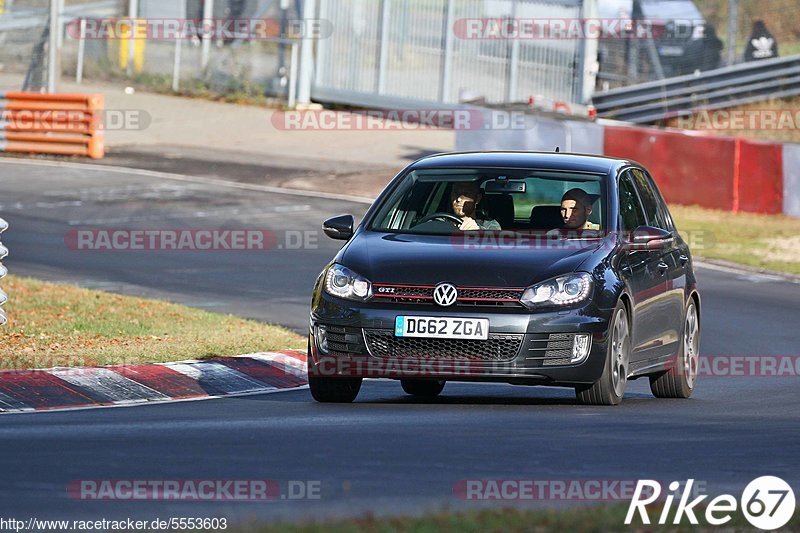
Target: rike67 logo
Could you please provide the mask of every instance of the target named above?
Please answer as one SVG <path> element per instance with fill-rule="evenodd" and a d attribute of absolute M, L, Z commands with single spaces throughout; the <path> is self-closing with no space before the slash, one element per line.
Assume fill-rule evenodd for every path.
<path fill-rule="evenodd" d="M 711 526 L 719 526 L 729 523 L 739 507 L 749 523 L 756 528 L 769 531 L 781 528 L 789 522 L 794 514 L 796 503 L 793 490 L 783 479 L 773 476 L 762 476 L 750 482 L 745 488 L 739 501 L 733 495 L 725 494 L 716 497 L 705 504 L 704 515 L 705 521 Z M 625 519 L 625 524 L 630 525 L 637 512 L 643 524 L 648 525 L 652 523 L 646 506 L 663 499 L 663 507 L 657 521 L 659 525 L 680 524 L 684 518 L 692 525 L 699 525 L 697 514 L 700 510 L 696 509 L 708 496 L 703 494 L 690 501 L 694 480 L 689 478 L 682 490 L 679 481 L 673 481 L 668 487 L 671 492 L 663 498 L 661 483 L 653 480 L 639 480 Z M 679 500 L 673 511 L 673 504 L 677 494 Z"/>

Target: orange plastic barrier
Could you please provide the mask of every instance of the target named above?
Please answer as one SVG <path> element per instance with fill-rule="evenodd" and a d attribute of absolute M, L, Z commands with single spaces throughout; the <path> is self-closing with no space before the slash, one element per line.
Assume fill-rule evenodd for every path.
<path fill-rule="evenodd" d="M 84 156 L 100 160 L 104 155 L 104 146 L 102 126 L 104 99 L 100 94 L 48 94 L 17 92 L 0 92 L 0 151 Z"/>

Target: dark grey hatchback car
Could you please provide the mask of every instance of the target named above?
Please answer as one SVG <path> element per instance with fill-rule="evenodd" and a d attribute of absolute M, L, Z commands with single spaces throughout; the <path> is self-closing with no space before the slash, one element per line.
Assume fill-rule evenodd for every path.
<path fill-rule="evenodd" d="M 311 309 L 308 351 L 309 384 L 313 397 L 320 402 L 351 402 L 356 398 L 364 378 L 398 378 L 407 393 L 424 398 L 437 397 L 447 381 L 491 381 L 515 384 L 573 387 L 581 404 L 615 405 L 621 402 L 628 380 L 647 376 L 654 396 L 665 398 L 689 398 L 697 380 L 700 327 L 700 300 L 688 246 L 677 231 L 662 196 L 646 169 L 632 161 L 576 154 L 520 152 L 477 152 L 434 155 L 415 162 L 395 177 L 370 208 L 357 228 L 352 215 L 341 215 L 323 223 L 327 236 L 348 241 L 315 282 Z"/>

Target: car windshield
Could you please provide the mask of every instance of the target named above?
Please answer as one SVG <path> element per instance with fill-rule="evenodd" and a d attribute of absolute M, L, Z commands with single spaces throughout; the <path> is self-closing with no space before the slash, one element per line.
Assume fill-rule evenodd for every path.
<path fill-rule="evenodd" d="M 408 173 L 379 207 L 368 229 L 375 231 L 415 234 L 451 235 L 458 232 L 475 231 L 541 232 L 556 237 L 596 238 L 606 227 L 605 182 L 603 175 L 548 170 L 510 169 L 454 169 L 415 170 Z"/>

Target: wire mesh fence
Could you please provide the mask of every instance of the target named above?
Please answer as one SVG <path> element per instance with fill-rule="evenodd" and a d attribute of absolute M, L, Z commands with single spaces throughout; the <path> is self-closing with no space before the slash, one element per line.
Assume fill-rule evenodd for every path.
<path fill-rule="evenodd" d="M 581 3 L 573 0 L 518 0 L 510 1 L 462 0 L 320 0 L 320 18 L 329 19 L 336 31 L 327 39 L 320 41 L 315 86 L 317 94 L 330 95 L 334 93 L 356 101 L 363 95 L 388 101 L 398 99 L 452 103 L 470 97 L 496 103 L 514 101 L 534 95 L 573 101 L 579 79 L 576 68 L 582 44 L 575 40 L 533 40 L 494 38 L 482 30 L 493 24 L 520 19 L 548 18 L 575 19 L 581 17 Z M 474 33 L 469 29 L 476 26 L 482 28 Z"/>
<path fill-rule="evenodd" d="M 682 75 L 693 74 L 744 62 L 800 54 L 800 18 L 794 16 L 798 7 L 796 0 L 610 0 L 601 3 L 601 17 L 618 18 L 630 24 L 637 39 L 601 39 L 598 54 L 599 72 L 596 89 L 603 90 Z"/>
<path fill-rule="evenodd" d="M 282 38 L 285 21 L 299 18 L 299 1 L 283 2 L 276 0 L 214 0 L 211 18 L 218 28 L 228 21 L 245 21 L 252 26 L 257 21 L 266 21 L 267 31 L 257 35 L 213 32 L 207 34 L 202 30 L 203 0 L 138 0 L 138 15 L 133 23 L 129 17 L 129 0 L 66 0 L 60 21 L 61 29 L 58 36 L 60 76 L 86 81 L 131 80 L 156 89 L 179 89 L 187 92 L 255 96 L 288 96 L 293 42 Z M 0 0 L 0 72 L 19 74 L 25 77 L 24 90 L 43 91 L 47 84 L 47 51 L 49 44 L 49 0 Z M 181 24 L 179 34 L 152 31 L 170 24 Z"/>
<path fill-rule="evenodd" d="M 117 23 L 126 23 L 131 0 L 66 0 L 59 33 L 61 74 L 86 80 L 131 79 L 160 88 L 220 94 L 287 96 L 291 85 L 292 42 L 284 40 L 287 21 L 318 17 L 329 22 L 333 33 L 315 43 L 314 93 L 334 100 L 344 94 L 359 102 L 362 95 L 452 103 L 476 96 L 495 103 L 522 101 L 535 96 L 575 102 L 587 101 L 592 90 L 600 91 L 665 78 L 702 72 L 736 63 L 800 54 L 800 18 L 794 16 L 798 0 L 318 0 L 319 13 L 302 14 L 303 0 L 214 0 L 211 16 L 216 21 L 271 21 L 269 39 L 237 34 L 206 38 L 202 32 L 185 32 L 178 38 L 152 37 L 129 39 Z M 40 90 L 46 85 L 49 0 L 0 0 L 0 73 L 19 73 L 27 90 Z M 471 37 L 464 25 L 504 20 L 521 22 L 541 19 L 545 25 L 587 23 L 587 17 L 618 23 L 624 31 L 602 34 L 588 47 L 586 33 L 575 38 L 501 38 Z M 149 25 L 150 21 L 198 21 L 203 18 L 203 0 L 139 0 L 137 24 Z M 80 20 L 103 20 L 116 27 L 105 34 L 85 36 Z"/>

